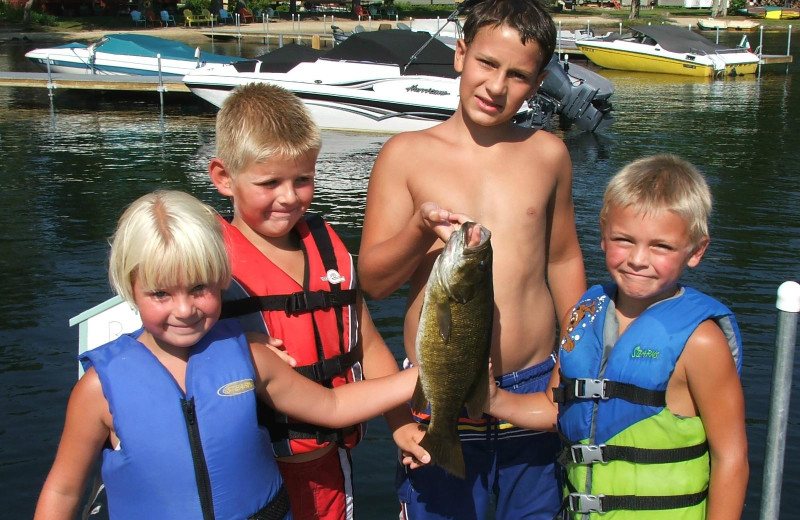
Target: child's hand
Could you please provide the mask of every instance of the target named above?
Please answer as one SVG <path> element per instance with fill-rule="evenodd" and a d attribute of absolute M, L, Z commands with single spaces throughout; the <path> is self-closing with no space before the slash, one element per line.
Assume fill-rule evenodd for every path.
<path fill-rule="evenodd" d="M 401 453 L 401 461 L 403 465 L 407 466 L 411 469 L 416 469 L 430 462 L 430 456 L 419 444 L 425 433 L 425 429 L 420 424 L 415 422 L 411 422 L 396 429 L 393 433 L 393 438 Z"/>
<path fill-rule="evenodd" d="M 297 361 L 283 349 L 283 342 L 281 339 L 275 338 L 259 332 L 246 332 L 245 335 L 250 344 L 256 343 L 261 347 L 265 346 L 273 351 L 279 358 L 292 367 L 297 366 Z"/>
<path fill-rule="evenodd" d="M 446 242 L 450 235 L 463 224 L 473 219 L 463 214 L 453 213 L 448 210 L 444 209 L 432 202 L 424 202 L 419 211 L 425 225 L 433 231 L 441 240 Z"/>
<path fill-rule="evenodd" d="M 484 410 L 485 413 L 490 413 L 492 406 L 496 399 L 498 393 L 498 389 L 493 372 L 492 363 L 490 358 L 489 360 L 488 369 L 489 373 L 488 380 L 488 391 L 485 409 Z"/>

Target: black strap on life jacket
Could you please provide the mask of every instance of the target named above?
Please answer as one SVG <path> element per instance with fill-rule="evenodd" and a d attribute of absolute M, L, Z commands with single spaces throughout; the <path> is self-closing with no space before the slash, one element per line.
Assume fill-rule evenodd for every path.
<path fill-rule="evenodd" d="M 276 494 L 270 502 L 257 512 L 247 518 L 250 520 L 280 520 L 284 519 L 290 510 L 290 504 L 288 490 L 283 482 L 281 486 Z"/>
<path fill-rule="evenodd" d="M 698 493 L 668 496 L 613 495 L 594 495 L 571 492 L 566 496 L 562 504 L 561 509 L 577 514 L 603 513 L 616 510 L 664 510 L 691 507 L 699 504 L 705 500 L 708 494 L 708 488 Z M 567 480 L 568 489 L 572 487 Z"/>
<path fill-rule="evenodd" d="M 604 399 L 619 398 L 635 404 L 657 407 L 666 407 L 666 391 L 646 389 L 633 384 L 616 382 L 606 379 L 576 378 L 572 379 L 560 374 L 562 385 L 553 389 L 553 399 L 555 403 L 563 404 L 576 399 Z"/>
<path fill-rule="evenodd" d="M 575 443 L 566 438 L 563 434 L 559 432 L 564 448 L 557 457 L 558 463 L 565 467 L 572 464 L 587 465 L 598 463 L 604 464 L 613 461 L 624 461 L 632 463 L 649 464 L 660 464 L 681 462 L 697 458 L 705 454 L 708 450 L 708 445 L 705 441 L 696 445 L 684 447 L 660 449 L 640 448 L 630 446 L 608 445 L 604 444 L 596 445 Z"/>
<path fill-rule="evenodd" d="M 264 296 L 255 296 L 223 302 L 223 307 L 220 319 L 235 317 L 256 312 L 284 310 L 288 314 L 296 314 L 337 307 L 343 307 L 354 304 L 356 300 L 356 291 L 352 289 L 330 292 L 321 290 L 315 291 L 301 291 L 289 294 Z"/>

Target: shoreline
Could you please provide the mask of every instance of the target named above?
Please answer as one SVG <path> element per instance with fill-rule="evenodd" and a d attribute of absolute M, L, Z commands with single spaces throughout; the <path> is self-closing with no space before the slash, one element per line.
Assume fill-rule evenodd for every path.
<path fill-rule="evenodd" d="M 210 26 L 190 27 L 181 26 L 148 28 L 113 28 L 62 30 L 43 28 L 32 30 L 24 30 L 20 27 L 0 27 L 0 43 L 10 40 L 47 41 L 93 41 L 109 33 L 137 33 L 177 40 L 188 43 L 197 43 L 206 42 L 209 37 L 205 34 L 211 31 Z M 576 13 L 565 14 L 559 13 L 552 15 L 557 25 L 560 21 L 562 30 L 572 30 L 585 28 L 588 23 L 592 27 L 600 27 L 606 29 L 617 29 L 623 18 L 598 15 L 595 11 L 592 15 Z M 318 19 L 301 20 L 299 32 L 291 20 L 270 20 L 269 29 L 270 34 L 293 34 L 297 32 L 304 34 L 330 34 L 330 20 L 325 21 Z M 368 21 L 358 21 L 343 17 L 335 19 L 335 24 L 346 32 L 351 32 L 356 25 L 368 26 Z M 705 18 L 694 16 L 667 17 L 666 21 L 675 25 L 697 25 L 697 21 Z M 241 33 L 263 35 L 265 31 L 264 23 L 259 22 L 241 25 Z M 376 31 L 381 24 L 389 24 L 394 28 L 397 22 L 382 20 L 372 20 L 372 29 Z M 236 28 L 231 25 L 214 26 L 214 31 L 229 32 Z M 398 20 L 408 25 L 410 20 Z M 641 19 L 641 23 L 646 23 L 646 19 Z M 723 18 L 718 20 L 724 20 L 731 17 Z"/>

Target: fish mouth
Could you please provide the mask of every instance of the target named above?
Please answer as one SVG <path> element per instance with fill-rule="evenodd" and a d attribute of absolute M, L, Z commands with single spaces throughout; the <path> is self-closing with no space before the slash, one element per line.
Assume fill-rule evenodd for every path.
<path fill-rule="evenodd" d="M 459 241 L 462 242 L 462 250 L 465 255 L 475 254 L 484 250 L 489 246 L 491 235 L 490 230 L 484 226 L 474 222 L 465 222 L 458 231 L 462 233 Z M 471 246 L 467 245 L 467 238 L 475 226 L 480 226 L 480 238 L 478 244 Z"/>

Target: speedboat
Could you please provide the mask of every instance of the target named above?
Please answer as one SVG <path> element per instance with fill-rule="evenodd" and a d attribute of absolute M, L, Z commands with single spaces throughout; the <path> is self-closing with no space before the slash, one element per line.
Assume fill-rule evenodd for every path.
<path fill-rule="evenodd" d="M 319 51 L 296 45 L 287 45 L 254 60 L 222 65 L 207 65 L 186 75 L 182 80 L 194 94 L 219 107 L 235 87 L 254 82 L 272 83 L 292 91 L 304 101 L 314 119 L 321 128 L 328 129 L 393 133 L 427 128 L 447 119 L 453 114 L 459 104 L 459 77 L 453 67 L 454 50 L 424 31 L 394 30 L 353 33 L 330 51 Z M 611 121 L 609 97 L 614 93 L 610 81 L 570 63 L 569 74 L 555 57 L 548 65 L 549 75 L 535 97 L 516 114 L 515 123 L 540 127 L 548 125 L 551 115 L 559 114 L 566 123 L 573 123 L 582 130 L 593 131 Z"/>
<path fill-rule="evenodd" d="M 243 60 L 243 58 L 206 53 L 180 42 L 151 36 L 135 34 L 108 34 L 90 45 L 74 43 L 48 48 L 40 48 L 29 51 L 25 56 L 46 70 L 49 62 L 49 70 L 56 73 L 126 75 L 159 75 L 159 54 L 161 74 L 167 76 L 183 76 L 192 70 L 210 63 L 221 64 Z"/>
<path fill-rule="evenodd" d="M 629 32 L 622 35 L 613 34 L 600 38 L 579 39 L 576 44 L 589 60 L 598 66 L 611 69 L 699 76 L 716 76 L 754 74 L 759 64 L 758 56 L 749 51 L 749 44 L 744 36 L 740 46 L 731 48 L 716 44 L 685 28 L 664 25 L 658 26 L 633 26 Z"/>

